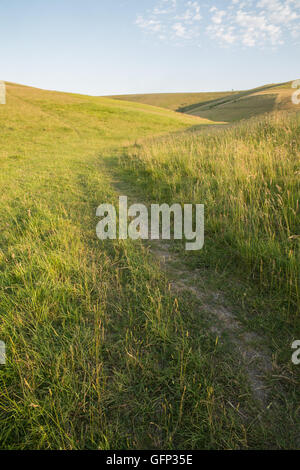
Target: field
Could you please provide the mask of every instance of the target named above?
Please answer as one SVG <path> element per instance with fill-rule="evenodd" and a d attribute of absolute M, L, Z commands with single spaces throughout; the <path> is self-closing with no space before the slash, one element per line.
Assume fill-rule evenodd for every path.
<path fill-rule="evenodd" d="M 299 312 L 299 185 L 300 127 L 299 114 L 283 111 L 224 128 L 225 114 L 198 117 L 136 102 L 46 91 L 7 83 L 7 105 L 0 107 L 0 186 L 1 190 L 0 223 L 0 340 L 5 341 L 7 349 L 7 364 L 0 367 L 0 449 L 279 449 L 299 448 L 299 369 L 291 361 L 293 340 L 300 338 Z M 96 209 L 103 202 L 116 203 L 121 192 L 137 202 L 204 202 L 206 209 L 206 238 L 204 251 L 187 255 L 179 242 L 173 244 L 126 241 L 99 241 L 96 236 Z M 192 104 L 187 97 L 180 97 L 176 106 Z M 291 91 L 283 85 L 285 99 Z"/>

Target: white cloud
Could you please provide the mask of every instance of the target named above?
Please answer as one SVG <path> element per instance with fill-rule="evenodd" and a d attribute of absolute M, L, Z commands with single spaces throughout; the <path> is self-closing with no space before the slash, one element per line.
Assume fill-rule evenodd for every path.
<path fill-rule="evenodd" d="M 211 37 L 216 37 L 219 42 L 224 45 L 230 41 L 231 44 L 239 44 L 247 47 L 262 46 L 270 46 L 274 47 L 282 45 L 290 37 L 295 38 L 300 29 L 300 0 L 246 0 L 242 2 L 236 0 L 232 0 L 231 5 L 224 11 L 214 7 L 209 10 L 212 14 L 210 19 L 212 24 L 220 25 L 218 29 L 216 27 L 209 25 L 206 30 Z"/>
<path fill-rule="evenodd" d="M 186 36 L 186 28 L 180 23 L 176 23 L 173 25 L 173 29 L 175 32 L 176 36 L 185 38 L 184 37 Z"/>
<path fill-rule="evenodd" d="M 136 20 L 136 25 L 146 33 L 155 33 L 154 28 L 160 28 L 160 33 L 163 33 L 164 40 L 168 40 L 174 43 L 188 42 L 192 42 L 199 37 L 201 30 L 201 24 L 202 16 L 199 2 L 191 0 L 162 0 L 150 11 L 146 11 L 143 15 L 139 15 Z M 203 27 L 201 31 L 205 31 Z M 162 34 L 158 36 L 161 38 Z"/>
<path fill-rule="evenodd" d="M 241 31 L 241 38 L 243 44 L 250 47 L 254 46 L 260 42 L 269 42 L 274 46 L 282 43 L 281 36 L 282 36 L 282 32 L 280 27 L 274 24 L 269 23 L 265 16 L 261 15 L 250 14 L 243 11 L 239 10 L 236 15 L 236 24 L 240 27 Z"/>
<path fill-rule="evenodd" d="M 150 32 L 156 33 L 161 31 L 162 30 L 162 26 L 161 22 L 158 21 L 153 19 L 145 19 L 141 16 L 139 16 L 136 21 L 136 24 L 142 29 L 146 30 Z"/>
<path fill-rule="evenodd" d="M 198 45 L 201 39 L 207 35 L 222 46 L 236 45 L 246 47 L 263 47 L 267 46 L 276 47 L 289 41 L 293 43 L 300 37 L 300 0 L 215 0 L 215 4 L 209 5 L 203 2 L 190 0 L 160 0 L 152 10 L 148 10 L 136 18 L 136 25 L 147 34 L 155 35 L 158 39 L 171 42 L 175 44 L 191 44 Z"/>
<path fill-rule="evenodd" d="M 223 10 L 218 10 L 215 8 L 216 9 L 211 9 L 211 11 L 215 12 L 211 18 L 213 23 L 217 24 L 221 24 L 224 16 L 226 15 L 226 12 Z"/>

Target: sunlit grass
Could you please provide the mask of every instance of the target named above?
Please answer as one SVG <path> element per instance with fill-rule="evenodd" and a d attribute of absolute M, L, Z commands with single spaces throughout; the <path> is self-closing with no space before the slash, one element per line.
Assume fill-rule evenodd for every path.
<path fill-rule="evenodd" d="M 207 133 L 189 134 L 169 137 L 146 142 L 131 149 L 122 160 L 124 167 L 146 184 L 148 195 L 161 201 L 170 201 L 204 203 L 206 214 L 206 245 L 211 248 L 207 257 L 210 264 L 221 265 L 231 263 L 233 269 L 240 268 L 247 276 L 252 278 L 266 291 L 271 290 L 280 302 L 284 315 L 299 313 L 299 192 L 300 188 L 299 181 L 300 130 L 299 117 L 282 114 L 275 114 L 270 117 L 241 124 L 231 129 Z M 197 258 L 197 253 L 190 257 Z"/>
<path fill-rule="evenodd" d="M 7 365 L 0 368 L 0 447 L 4 449 L 67 449 L 210 448 L 214 446 L 232 448 L 248 446 L 239 417 L 232 409 L 226 414 L 220 370 L 224 355 L 221 348 L 216 347 L 214 335 L 207 332 L 198 334 L 199 320 L 194 318 L 182 302 L 175 301 L 163 276 L 145 249 L 139 244 L 128 242 L 100 242 L 96 236 L 96 208 L 100 203 L 118 201 L 105 172 L 103 156 L 112 156 L 125 145 L 138 138 L 186 129 L 202 121 L 163 110 L 152 109 L 136 104 L 121 104 L 116 101 L 47 92 L 24 87 L 8 86 L 7 105 L 0 108 L 1 149 L 0 154 L 0 315 L 0 338 L 7 346 Z M 229 393 L 245 395 L 246 382 L 242 379 L 239 387 L 229 386 Z M 237 375 L 228 359 L 226 377 Z M 214 363 L 217 357 L 223 358 L 216 368 Z"/>
<path fill-rule="evenodd" d="M 284 169 L 284 158 L 292 150 L 297 156 L 299 140 L 283 137 L 295 133 L 295 126 L 283 123 L 282 137 L 276 124 L 278 166 L 268 152 L 272 148 L 271 128 L 260 127 L 261 142 L 245 128 L 208 137 L 185 135 L 181 132 L 204 122 L 199 119 L 133 103 L 122 103 L 112 100 L 51 92 L 16 86 L 8 86 L 7 105 L 0 107 L 0 227 L 0 339 L 7 345 L 7 364 L 0 367 L 0 447 L 4 449 L 217 449 L 288 447 L 293 443 L 286 428 L 280 433 L 257 421 L 257 412 L 244 371 L 231 348 L 217 339 L 208 324 L 209 313 L 190 298 L 174 298 L 167 280 L 144 246 L 131 242 L 100 242 L 96 237 L 96 207 L 103 202 L 116 203 L 117 197 L 106 172 L 105 159 L 124 153 L 124 146 L 133 145 L 136 140 L 180 131 L 180 136 L 157 141 L 135 149 L 127 158 L 133 180 L 138 176 L 153 196 L 209 203 L 208 226 L 222 247 L 237 246 L 238 257 L 245 252 L 249 259 L 247 267 L 254 267 L 248 246 L 251 234 L 238 222 L 240 215 L 255 235 L 264 233 L 268 249 L 268 231 L 264 226 L 265 220 L 270 220 L 268 227 L 274 234 L 272 209 L 265 204 L 266 216 L 260 214 L 258 197 L 247 178 L 256 168 L 255 184 L 263 204 L 262 172 L 267 186 L 270 174 L 281 189 L 274 189 L 286 204 L 287 190 L 293 191 L 288 200 L 292 206 L 295 196 L 293 183 L 285 183 L 291 163 Z M 279 236 L 273 237 L 275 254 L 288 225 L 291 236 L 295 233 L 293 215 L 285 209 L 285 216 L 279 217 Z M 252 226 L 244 212 L 250 195 L 256 220 L 260 221 L 259 228 Z M 279 282 L 280 290 L 293 306 L 295 299 L 292 280 L 290 294 Z M 265 148 L 265 163 L 259 163 L 259 147 Z M 248 233 L 245 243 L 234 233 Z M 247 409 L 246 420 L 239 411 L 239 407 Z M 283 182 L 277 177 L 278 167 L 282 169 Z M 286 416 L 293 422 L 293 406 Z M 278 272 L 275 264 L 274 282 L 278 282 Z M 233 149 L 244 158 L 235 159 Z M 248 152 L 249 147 L 254 156 L 255 165 Z M 278 196 L 272 203 L 280 206 Z M 297 242 L 291 237 L 291 247 Z"/>

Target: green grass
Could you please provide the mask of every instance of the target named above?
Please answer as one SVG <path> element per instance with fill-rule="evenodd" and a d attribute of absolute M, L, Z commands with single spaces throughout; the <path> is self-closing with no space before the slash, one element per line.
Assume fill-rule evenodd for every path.
<path fill-rule="evenodd" d="M 277 114 L 259 121 L 254 120 L 230 129 L 206 133 L 179 135 L 145 142 L 132 148 L 122 160 L 124 167 L 129 169 L 130 174 L 142 184 L 147 183 L 148 196 L 155 200 L 204 203 L 206 207 L 207 250 L 210 250 L 210 263 L 216 265 L 231 263 L 233 267 L 239 266 L 248 276 L 256 280 L 262 288 L 275 294 L 284 316 L 297 315 L 300 307 L 298 286 L 299 276 L 299 200 L 300 193 L 299 176 L 300 129 L 299 116 L 295 115 Z M 195 263 L 196 253 L 191 256 Z"/>
<path fill-rule="evenodd" d="M 299 175 L 300 128 L 298 115 L 276 114 L 260 120 L 253 120 L 226 130 L 214 130 L 209 133 L 182 134 L 159 139 L 149 140 L 133 147 L 120 159 L 128 178 L 146 189 L 148 197 L 155 201 L 204 203 L 206 212 L 206 236 L 205 247 L 201 252 L 189 254 L 188 261 L 193 267 L 207 267 L 233 272 L 238 280 L 244 280 L 248 286 L 257 290 L 250 297 L 257 326 L 274 335 L 282 335 L 283 328 L 287 327 L 291 338 L 299 333 L 299 315 L 300 311 L 299 290 L 299 198 L 300 194 Z"/>
<path fill-rule="evenodd" d="M 168 284 L 141 244 L 98 241 L 95 234 L 97 205 L 117 200 L 105 174 L 103 159 L 139 137 L 184 129 L 202 121 L 139 105 L 120 104 L 114 101 L 47 92 L 24 87 L 8 86 L 7 106 L 1 106 L 1 154 L 0 158 L 1 216 L 0 286 L 1 338 L 7 344 L 7 365 L 0 368 L 0 411 L 1 417 L 0 444 L 3 449 L 77 449 L 207 447 L 241 447 L 246 441 L 243 425 L 234 412 L 224 415 L 221 381 L 211 359 L 222 355 L 222 350 L 217 350 L 214 337 L 207 333 L 193 333 L 194 318 L 188 315 L 184 305 L 180 307 L 168 290 Z"/>
<path fill-rule="evenodd" d="M 121 162 L 130 172 L 132 189 L 142 183 L 143 194 L 160 198 L 198 199 L 207 204 L 209 236 L 228 258 L 234 251 L 239 266 L 241 253 L 247 257 L 247 273 L 255 272 L 249 235 L 239 239 L 234 232 L 245 234 L 244 225 L 238 222 L 240 215 L 255 236 L 265 233 L 261 243 L 255 239 L 260 255 L 266 254 L 262 268 L 262 280 L 267 283 L 270 272 L 278 293 L 284 300 L 284 320 L 294 319 L 296 300 L 294 287 L 296 238 L 286 242 L 287 234 L 294 235 L 294 215 L 286 206 L 287 201 L 293 208 L 296 196 L 294 178 L 286 178 L 298 153 L 298 127 L 291 123 L 258 127 L 252 135 L 244 128 L 204 136 L 182 132 L 209 122 L 197 118 L 139 104 L 38 90 L 10 84 L 8 88 L 7 105 L 0 107 L 1 150 L 0 155 L 0 316 L 0 338 L 7 344 L 7 364 L 0 367 L 0 448 L 6 449 L 189 449 L 290 448 L 296 446 L 297 422 L 295 387 L 289 391 L 289 401 L 282 415 L 273 416 L 271 423 L 257 418 L 259 408 L 252 396 L 246 374 L 235 351 L 228 342 L 219 341 L 209 327 L 209 309 L 189 297 L 172 294 L 167 280 L 145 246 L 129 241 L 100 242 L 96 237 L 96 208 L 100 203 L 118 201 L 108 170 L 108 162 L 114 161 L 138 140 L 160 135 L 159 140 L 134 147 Z M 274 208 L 283 207 L 283 215 L 277 215 L 264 201 L 264 192 L 270 185 L 270 174 L 274 179 Z M 249 222 L 245 210 L 249 197 L 253 201 L 254 221 L 260 221 L 258 228 Z M 232 149 L 234 134 L 236 139 L 234 148 L 242 158 L 226 157 L 228 149 Z M 269 249 L 275 257 L 283 246 L 278 263 L 271 267 Z M 274 231 L 274 223 L 279 231 L 270 244 L 269 229 Z M 292 255 L 287 259 L 286 248 L 289 242 Z M 277 430 L 276 417 L 285 425 Z M 169 133 L 178 133 L 177 137 L 162 137 Z M 263 150 L 264 159 L 260 164 L 259 155 Z M 209 253 L 213 252 L 213 244 L 209 242 Z M 280 278 L 291 285 L 288 290 Z"/>
<path fill-rule="evenodd" d="M 269 378 L 269 385 L 274 394 L 272 403 L 282 403 L 283 410 L 277 409 L 272 417 L 264 417 L 269 423 L 263 424 L 263 428 L 276 429 L 277 443 L 275 448 L 289 446 L 293 439 L 291 434 L 287 437 L 288 430 L 294 429 L 299 434 L 297 403 L 299 399 L 299 369 L 291 364 L 290 345 L 300 334 L 299 269 L 300 264 L 299 245 L 299 202 L 300 124 L 299 113 L 290 114 L 283 112 L 223 129 L 211 128 L 211 132 L 182 133 L 157 139 L 150 139 L 137 144 L 125 152 L 118 160 L 124 171 L 116 170 L 128 184 L 140 188 L 149 200 L 157 202 L 205 203 L 205 248 L 200 252 L 186 253 L 182 244 L 178 243 L 173 247 L 192 272 L 198 273 L 199 279 L 193 283 L 204 293 L 206 289 L 224 296 L 225 302 L 248 331 L 255 331 L 263 340 L 273 357 L 273 371 Z M 268 447 L 268 438 L 264 435 L 262 447 Z M 292 409 L 293 418 L 284 424 Z"/>

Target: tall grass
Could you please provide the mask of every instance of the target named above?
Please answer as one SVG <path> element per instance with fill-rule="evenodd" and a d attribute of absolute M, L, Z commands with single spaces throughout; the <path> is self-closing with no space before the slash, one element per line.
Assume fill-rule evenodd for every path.
<path fill-rule="evenodd" d="M 242 419 L 234 409 L 226 410 L 226 398 L 235 403 L 249 403 L 245 376 L 222 346 L 215 343 L 215 337 L 183 303 L 173 298 L 166 280 L 141 244 L 130 242 L 100 242 L 96 236 L 96 207 L 103 202 L 117 203 L 117 198 L 104 171 L 103 154 L 111 155 L 128 140 L 185 128 L 196 122 L 193 118 L 107 100 L 54 93 L 20 87 L 8 87 L 8 104 L 0 109 L 1 146 L 0 155 L 0 339 L 6 343 L 7 363 L 0 367 L 0 449 L 7 449 L 230 448 L 257 447 L 262 437 L 260 430 L 248 437 Z M 277 440 L 275 435 L 266 438 L 266 445 Z"/>
<path fill-rule="evenodd" d="M 5 449 L 191 449 L 272 448 L 292 448 L 294 441 L 294 401 L 284 412 L 291 424 L 278 428 L 257 420 L 257 411 L 240 357 L 225 342 L 219 341 L 209 327 L 209 308 L 190 299 L 174 298 L 167 281 L 142 244 L 129 241 L 99 241 L 96 236 L 96 207 L 103 202 L 118 203 L 106 171 L 105 157 L 120 152 L 128 141 L 187 128 L 195 123 L 195 118 L 126 103 L 87 97 L 9 86 L 7 104 L 0 111 L 0 339 L 6 343 L 7 361 L 0 369 L 0 448 Z M 172 167 L 162 144 L 154 142 L 146 156 L 141 152 L 139 161 L 132 157 L 132 166 L 145 174 L 147 182 L 163 197 L 182 194 L 190 176 L 189 157 L 181 160 L 174 151 Z M 182 136 L 183 148 L 190 149 L 189 138 Z M 157 174 L 153 159 L 155 154 L 161 168 Z M 195 190 L 199 191 L 200 185 L 195 174 Z M 211 138 L 222 140 L 221 134 Z M 245 417 L 239 410 L 247 410 Z"/>
<path fill-rule="evenodd" d="M 148 195 L 161 201 L 170 201 L 204 203 L 206 214 L 206 244 L 207 262 L 220 266 L 230 263 L 233 269 L 239 269 L 258 283 L 263 292 L 270 291 L 275 293 L 285 314 L 299 313 L 299 220 L 300 170 L 299 166 L 300 146 L 300 125 L 299 116 L 278 113 L 264 118 L 251 120 L 225 130 L 215 130 L 209 133 L 186 133 L 148 141 L 131 148 L 122 160 L 123 166 L 136 176 L 139 183 L 147 188 Z"/>

